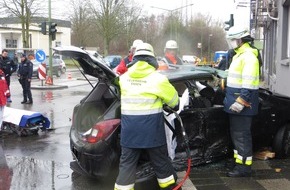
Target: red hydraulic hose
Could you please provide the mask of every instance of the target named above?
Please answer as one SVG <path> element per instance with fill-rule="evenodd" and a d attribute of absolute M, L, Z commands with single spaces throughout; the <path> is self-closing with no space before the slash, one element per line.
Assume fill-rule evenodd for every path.
<path fill-rule="evenodd" d="M 182 178 L 182 182 L 181 180 L 177 186 L 172 189 L 174 190 L 178 190 L 184 183 L 188 177 L 190 173 L 191 165 L 191 158 L 187 158 L 189 159 L 187 160 L 188 164 L 187 171 L 183 179 Z"/>

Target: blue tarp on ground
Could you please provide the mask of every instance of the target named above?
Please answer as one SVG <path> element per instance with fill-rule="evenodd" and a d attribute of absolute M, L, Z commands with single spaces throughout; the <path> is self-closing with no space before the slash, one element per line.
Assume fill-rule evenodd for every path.
<path fill-rule="evenodd" d="M 32 125 L 35 124 L 40 123 L 44 126 L 42 127 L 49 128 L 50 126 L 50 122 L 47 117 L 46 117 L 42 114 L 38 112 L 29 111 L 25 110 L 18 109 L 7 107 L 4 108 L 3 121 L 5 122 L 12 123 L 21 127 L 25 127 L 30 124 Z"/>

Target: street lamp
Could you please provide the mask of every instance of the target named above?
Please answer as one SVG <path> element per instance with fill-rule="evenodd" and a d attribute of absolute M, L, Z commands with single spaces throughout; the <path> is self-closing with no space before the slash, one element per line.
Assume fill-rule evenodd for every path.
<path fill-rule="evenodd" d="M 163 8 L 152 6 L 150 7 L 153 8 L 158 9 L 170 12 L 170 37 L 172 40 L 172 13 L 175 11 L 179 10 L 183 8 L 185 8 L 189 6 L 192 6 L 193 4 L 194 3 L 190 4 L 177 8 L 171 10 Z"/>
<path fill-rule="evenodd" d="M 211 46 L 210 42 L 211 38 L 213 35 L 214 34 L 209 34 L 208 43 L 209 43 L 208 46 L 208 57 L 210 62 L 211 60 L 211 51 L 210 46 Z"/>

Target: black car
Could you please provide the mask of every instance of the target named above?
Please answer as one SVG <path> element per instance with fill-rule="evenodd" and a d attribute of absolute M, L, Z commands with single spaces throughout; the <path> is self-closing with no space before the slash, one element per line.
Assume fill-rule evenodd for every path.
<path fill-rule="evenodd" d="M 63 68 L 62 61 L 59 59 L 52 58 L 54 59 L 52 59 L 52 64 L 53 72 L 52 74 L 58 77 L 60 77 L 63 72 L 66 72 L 62 70 L 64 69 Z M 38 70 L 39 66 L 41 63 L 34 59 L 35 60 L 31 60 L 31 61 L 33 64 L 33 71 L 32 75 L 33 77 L 37 77 L 38 79 Z M 49 70 L 49 58 L 46 58 L 44 62 L 44 63 L 46 66 L 46 72 L 48 76 Z"/>
<path fill-rule="evenodd" d="M 90 93 L 79 102 L 75 107 L 73 113 L 73 119 L 70 134 L 70 148 L 75 160 L 71 165 L 73 170 L 92 177 L 101 178 L 107 177 L 110 173 L 118 168 L 120 153 L 120 92 L 117 80 L 117 75 L 109 68 L 98 62 L 95 58 L 79 48 L 71 47 L 64 48 L 58 47 L 54 50 L 60 54 L 71 57 L 78 62 L 83 69 L 85 73 L 98 78 L 98 81 Z M 223 110 L 224 91 L 219 86 L 220 82 L 225 78 L 227 73 L 213 68 L 207 67 L 180 66 L 179 68 L 163 71 L 159 71 L 167 75 L 170 81 L 175 87 L 185 103 L 182 110 L 179 114 L 182 120 L 183 126 L 177 118 L 172 121 L 175 126 L 175 131 L 177 146 L 175 149 L 175 157 L 172 162 L 177 170 L 183 170 L 186 166 L 187 162 L 182 131 L 182 126 L 184 127 L 189 139 L 190 154 L 192 161 L 192 166 L 213 162 L 225 158 L 232 153 L 229 126 L 228 116 Z M 258 150 L 262 148 L 269 147 L 275 152 L 277 158 L 281 158 L 289 156 L 290 139 L 290 98 L 282 97 L 262 88 L 259 90 L 260 96 L 260 101 L 259 114 L 254 118 L 252 130 L 254 150 Z M 140 161 L 139 169 L 137 174 L 137 184 L 153 178 L 154 174 L 145 154 Z"/>

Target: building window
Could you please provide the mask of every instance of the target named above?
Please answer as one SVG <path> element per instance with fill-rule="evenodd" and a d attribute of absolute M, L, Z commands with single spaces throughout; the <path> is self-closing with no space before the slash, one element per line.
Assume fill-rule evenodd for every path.
<path fill-rule="evenodd" d="M 56 41 L 55 44 L 56 48 L 57 47 L 61 46 L 61 42 L 60 41 Z"/>
<path fill-rule="evenodd" d="M 6 39 L 6 48 L 17 48 L 17 40 L 11 39 Z"/>
<path fill-rule="evenodd" d="M 282 15 L 282 23 L 281 23 L 283 27 L 281 28 L 282 30 L 282 37 L 281 35 L 282 43 L 282 60 L 289 59 L 290 57 L 290 23 L 289 25 L 290 17 L 290 0 L 285 0 L 283 4 Z"/>
<path fill-rule="evenodd" d="M 288 27 L 285 28 L 288 30 L 287 33 L 287 58 L 290 58 L 290 23 L 289 25 L 290 17 L 290 6 L 288 6 L 288 11 L 287 12 L 288 16 L 287 25 Z"/>

